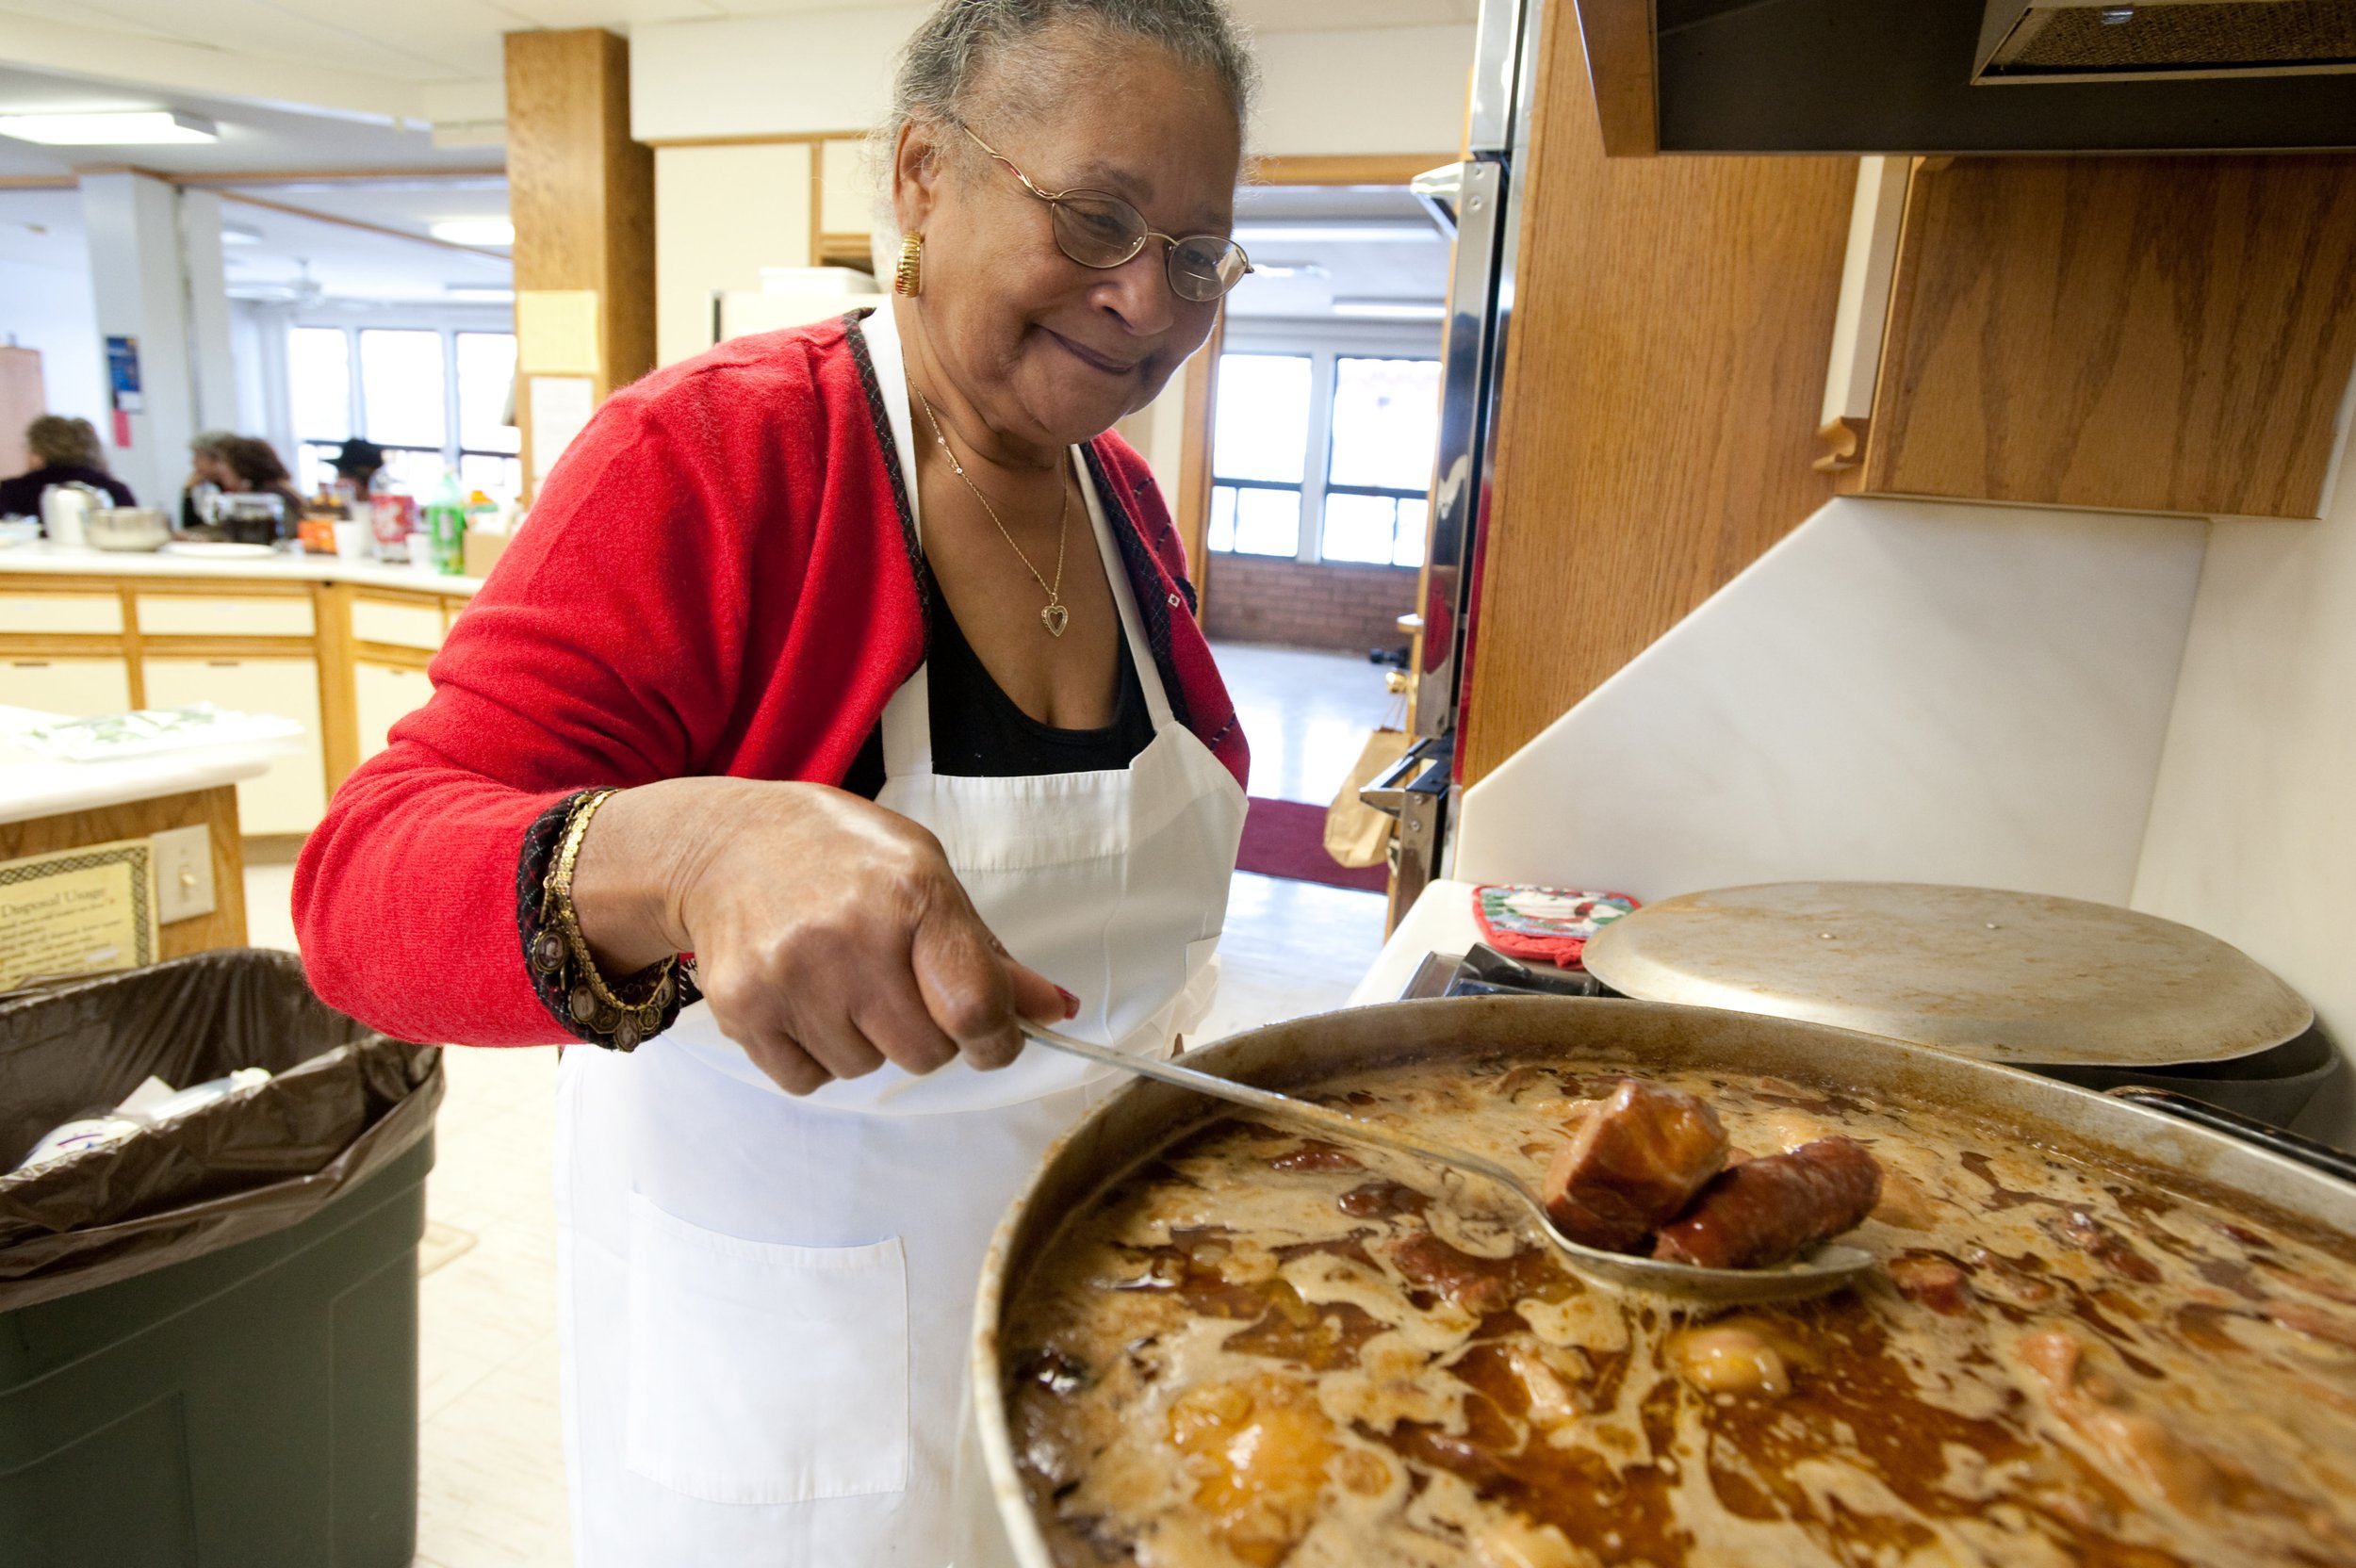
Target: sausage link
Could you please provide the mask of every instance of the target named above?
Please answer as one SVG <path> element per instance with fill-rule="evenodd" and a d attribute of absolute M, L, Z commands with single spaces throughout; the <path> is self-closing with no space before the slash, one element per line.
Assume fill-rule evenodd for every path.
<path fill-rule="evenodd" d="M 1627 1079 L 1581 1121 L 1547 1173 L 1543 1191 L 1548 1216 L 1564 1234 L 1586 1245 L 1620 1251 L 1637 1250 L 1654 1229 L 1679 1212 L 1726 1163 L 1729 1140 L 1712 1109 L 1693 1094 L 1635 1079 Z"/>
<path fill-rule="evenodd" d="M 1720 1172 L 1683 1216 L 1661 1229 L 1655 1250 L 1656 1257 L 1710 1267 L 1759 1267 L 1785 1262 L 1862 1222 L 1879 1200 L 1882 1171 L 1871 1152 L 1855 1139 L 1838 1136 L 1811 1141 L 1789 1152 L 1747 1161 Z"/>

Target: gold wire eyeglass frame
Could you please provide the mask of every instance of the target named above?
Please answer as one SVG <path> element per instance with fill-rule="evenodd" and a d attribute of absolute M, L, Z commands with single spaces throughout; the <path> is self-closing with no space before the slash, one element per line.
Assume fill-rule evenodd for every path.
<path fill-rule="evenodd" d="M 1084 197 L 1112 204 L 1131 216 L 1138 232 L 1134 243 L 1117 259 L 1099 262 L 1072 253 L 1059 225 L 1053 225 L 1058 250 L 1076 264 L 1103 271 L 1120 268 L 1135 258 L 1152 238 L 1165 243 L 1165 272 L 1174 293 L 1195 302 L 1212 302 L 1221 298 L 1254 270 L 1244 249 L 1230 237 L 1208 234 L 1175 237 L 1152 228 L 1134 205 L 1110 192 L 1075 188 L 1051 192 L 1039 188 L 1015 163 L 988 143 L 961 120 L 955 122 L 991 159 L 1005 166 L 1030 194 L 1060 212 L 1068 199 Z M 1182 271 L 1178 262 L 1178 246 L 1200 241 L 1234 253 L 1242 263 L 1231 278 L 1219 270 L 1207 275 L 1192 270 Z M 1188 291 L 1188 283 L 1212 286 L 1216 291 L 1204 297 Z"/>

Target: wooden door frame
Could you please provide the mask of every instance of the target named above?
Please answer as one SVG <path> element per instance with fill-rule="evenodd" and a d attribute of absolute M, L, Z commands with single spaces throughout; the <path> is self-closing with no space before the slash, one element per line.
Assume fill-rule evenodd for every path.
<path fill-rule="evenodd" d="M 1211 433 L 1216 401 L 1218 367 L 1226 321 L 1223 306 L 1210 336 L 1185 368 L 1184 435 L 1173 519 L 1192 570 L 1199 620 L 1206 616 L 1211 591 L 1207 527 L 1211 495 Z M 1457 160 L 1455 153 L 1269 156 L 1252 160 L 1247 172 L 1246 186 L 1407 186 L 1420 173 Z"/>

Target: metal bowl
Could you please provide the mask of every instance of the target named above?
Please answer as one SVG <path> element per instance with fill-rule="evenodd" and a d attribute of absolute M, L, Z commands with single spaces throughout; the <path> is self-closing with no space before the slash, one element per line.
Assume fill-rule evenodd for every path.
<path fill-rule="evenodd" d="M 92 509 L 85 524 L 86 542 L 97 549 L 125 552 L 144 552 L 157 550 L 172 538 L 168 514 L 155 508 L 111 507 Z"/>
<path fill-rule="evenodd" d="M 1234 1037 L 1188 1056 L 1189 1065 L 1251 1084 L 1295 1091 L 1379 1066 L 1504 1054 L 1533 1060 L 1643 1060 L 1668 1069 L 1720 1070 L 1782 1078 L 1804 1086 L 1859 1091 L 1888 1105 L 1922 1104 L 1972 1113 L 2028 1146 L 2059 1144 L 2124 1170 L 2165 1170 L 2227 1202 L 2238 1198 L 2346 1235 L 2356 1235 L 2356 1183 L 2336 1180 L 2294 1158 L 2144 1106 L 1991 1063 L 1813 1022 L 1693 1005 L 1612 999 L 1470 997 L 1397 1003 L 1290 1021 Z M 1054 1251 L 1063 1220 L 1169 1146 L 1228 1112 L 1224 1105 L 1148 1079 L 1119 1090 L 1062 1138 L 1002 1223 L 983 1268 L 971 1350 L 969 1406 L 955 1482 L 959 1568 L 1052 1568 L 1053 1561 L 1018 1473 L 998 1340 L 1002 1315 L 1035 1268 Z"/>

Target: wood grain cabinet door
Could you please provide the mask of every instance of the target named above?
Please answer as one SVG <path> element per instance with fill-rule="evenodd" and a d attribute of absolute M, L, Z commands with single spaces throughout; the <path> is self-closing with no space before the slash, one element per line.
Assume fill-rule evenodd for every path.
<path fill-rule="evenodd" d="M 2311 518 L 2319 515 L 2339 413 L 2356 363 L 2356 158 L 2341 155 L 1966 158 L 1918 163 L 1909 182 L 1863 462 L 1841 477 L 1842 490 L 2126 511 Z"/>

